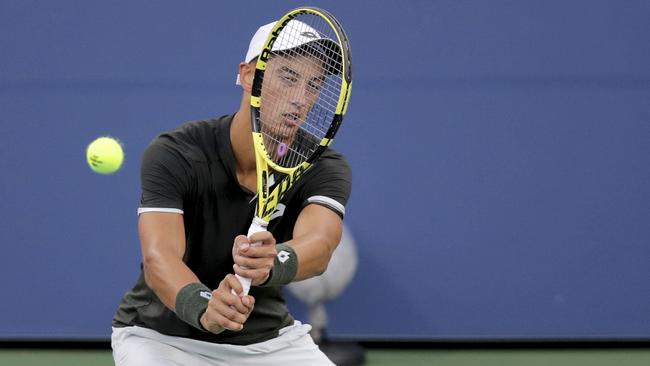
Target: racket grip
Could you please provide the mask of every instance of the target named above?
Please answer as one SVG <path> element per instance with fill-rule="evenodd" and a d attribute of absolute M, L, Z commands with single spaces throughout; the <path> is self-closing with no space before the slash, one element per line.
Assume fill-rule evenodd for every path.
<path fill-rule="evenodd" d="M 256 216 L 253 219 L 248 231 L 247 235 L 250 239 L 250 236 L 258 232 L 265 231 L 267 230 L 268 224 L 266 221 Z M 254 243 L 253 245 L 258 244 L 256 245 L 260 245 L 260 243 Z"/>
<path fill-rule="evenodd" d="M 264 220 L 256 216 L 255 216 L 249 228 L 247 235 L 249 237 L 255 233 L 262 231 L 266 231 L 267 229 L 268 223 Z M 250 288 L 252 280 L 238 275 L 234 275 L 238 278 L 243 288 L 242 295 L 248 295 Z M 251 246 L 260 246 L 262 242 L 251 243 Z"/>

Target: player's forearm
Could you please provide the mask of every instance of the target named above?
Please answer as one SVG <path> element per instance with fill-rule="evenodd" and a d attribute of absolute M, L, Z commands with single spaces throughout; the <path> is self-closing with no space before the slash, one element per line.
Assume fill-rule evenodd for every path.
<path fill-rule="evenodd" d="M 326 270 L 334 250 L 339 243 L 326 236 L 320 235 L 307 235 L 305 236 L 297 237 L 286 243 L 296 251 L 298 259 L 298 269 L 294 281 L 299 281 L 320 275 Z"/>
<path fill-rule="evenodd" d="M 139 233 L 141 244 L 145 279 L 147 283 L 166 306 L 175 311 L 176 296 L 181 288 L 190 283 L 199 281 L 195 274 L 186 266 L 182 260 L 185 250 L 185 233 L 182 215 L 173 213 L 154 212 L 140 214 L 139 221 Z"/>
<path fill-rule="evenodd" d="M 321 206 L 312 204 L 305 207 L 299 216 L 295 226 L 294 225 L 293 239 L 287 243 L 295 250 L 298 260 L 298 268 L 294 281 L 298 281 L 320 275 L 325 271 L 328 265 L 332 254 L 338 245 L 342 235 L 342 220 L 338 215 L 329 209 Z"/>
<path fill-rule="evenodd" d="M 147 283 L 166 306 L 175 312 L 176 297 L 179 291 L 185 286 L 190 283 L 199 282 L 198 277 L 179 259 L 163 253 L 145 255 L 143 263 L 145 278 Z"/>

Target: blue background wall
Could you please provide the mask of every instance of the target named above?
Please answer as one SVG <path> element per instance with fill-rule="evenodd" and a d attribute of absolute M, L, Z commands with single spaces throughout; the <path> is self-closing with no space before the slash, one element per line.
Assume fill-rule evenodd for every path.
<path fill-rule="evenodd" d="M 346 220 L 359 245 L 359 272 L 347 292 L 329 306 L 331 336 L 369 339 L 650 338 L 650 49 L 650 1 L 426 1 L 313 1 L 337 15 L 347 29 L 353 45 L 355 81 L 350 110 L 335 146 L 347 154 L 354 170 L 354 189 Z M 135 215 L 139 198 L 138 163 L 144 147 L 158 133 L 188 120 L 230 113 L 239 106 L 240 90 L 234 83 L 237 66 L 255 29 L 301 3 L 295 2 L 246 2 L 194 1 L 5 1 L 0 1 L 0 240 L 2 247 L 0 258 L 0 338 L 107 338 L 114 307 L 138 274 L 140 257 Z M 85 145 L 102 134 L 121 138 L 127 153 L 123 169 L 112 177 L 93 174 L 85 164 Z M 292 302 L 299 314 L 305 311 Z"/>

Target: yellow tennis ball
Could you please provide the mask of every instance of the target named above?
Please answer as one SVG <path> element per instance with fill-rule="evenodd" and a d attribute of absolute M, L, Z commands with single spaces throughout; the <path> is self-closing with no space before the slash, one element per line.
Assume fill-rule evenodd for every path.
<path fill-rule="evenodd" d="M 121 145 L 118 140 L 110 137 L 100 137 L 89 144 L 86 151 L 87 162 L 92 170 L 101 174 L 111 174 L 117 171 L 122 165 L 124 157 L 124 153 Z"/>

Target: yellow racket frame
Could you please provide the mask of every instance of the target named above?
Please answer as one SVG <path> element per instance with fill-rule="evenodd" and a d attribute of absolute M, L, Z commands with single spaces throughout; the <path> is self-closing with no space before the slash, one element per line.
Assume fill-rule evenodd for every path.
<path fill-rule="evenodd" d="M 300 7 L 285 14 L 275 25 L 267 38 L 256 64 L 255 77 L 253 83 L 253 89 L 250 100 L 253 130 L 252 134 L 256 158 L 258 197 L 256 216 L 267 223 L 285 192 L 310 168 L 313 163 L 330 144 L 347 110 L 349 103 L 352 81 L 351 76 L 350 49 L 347 37 L 340 24 L 333 16 L 326 11 L 315 7 Z M 312 157 L 295 167 L 287 168 L 273 162 L 265 146 L 262 134 L 255 130 L 257 125 L 255 119 L 258 118 L 261 104 L 261 82 L 273 44 L 277 38 L 281 29 L 297 16 L 310 13 L 323 19 L 330 25 L 336 36 L 336 42 L 341 53 L 342 73 L 341 88 L 335 112 L 334 120 L 324 138 L 319 142 L 319 147 Z M 269 193 L 269 177 L 270 169 L 288 175 Z"/>

